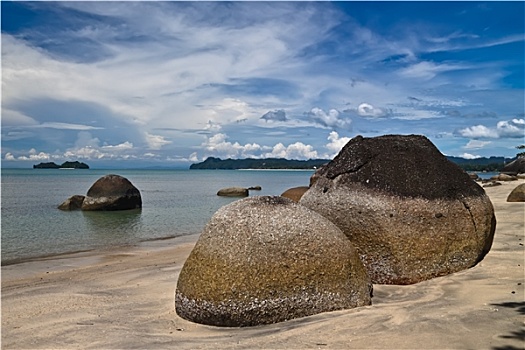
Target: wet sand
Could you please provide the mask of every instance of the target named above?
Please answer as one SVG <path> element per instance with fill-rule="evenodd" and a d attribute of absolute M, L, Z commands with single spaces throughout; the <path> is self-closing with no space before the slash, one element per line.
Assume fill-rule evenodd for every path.
<path fill-rule="evenodd" d="M 223 328 L 200 325 L 182 319 L 174 312 L 174 293 L 178 275 L 196 240 L 197 235 L 146 243 L 140 246 L 101 252 L 87 252 L 48 258 L 2 267 L 2 349 L 218 349 L 517 349 L 525 349 L 525 298 L 524 283 L 525 203 L 506 203 L 506 196 L 524 180 L 510 182 L 504 182 L 501 186 L 486 188 L 496 210 L 497 226 L 493 248 L 482 262 L 468 270 L 409 286 L 374 285 L 373 305 L 355 309 L 321 314 L 271 325 L 246 328 Z"/>

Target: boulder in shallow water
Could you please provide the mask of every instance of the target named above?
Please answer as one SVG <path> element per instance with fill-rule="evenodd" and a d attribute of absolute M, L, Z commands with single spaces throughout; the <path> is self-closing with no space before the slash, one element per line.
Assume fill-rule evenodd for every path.
<path fill-rule="evenodd" d="M 321 214 L 336 224 L 347 236 L 357 249 L 374 283 L 395 284 L 411 284 L 471 267 L 483 259 L 491 247 L 496 223 L 492 204 L 482 188 L 455 164 L 447 160 L 426 137 L 415 135 L 387 135 L 373 138 L 356 137 L 349 141 L 337 156 L 327 165 L 317 172 L 317 179 L 308 191 L 304 194 L 299 203 Z"/>
<path fill-rule="evenodd" d="M 237 197 L 246 197 L 249 195 L 249 191 L 247 188 L 237 187 L 230 187 L 228 188 L 224 188 L 219 190 L 217 193 L 218 196 Z"/>
<path fill-rule="evenodd" d="M 175 305 L 178 315 L 193 322 L 219 326 L 251 326 L 278 322 L 328 311 L 352 308 L 371 304 L 372 285 L 356 250 L 342 232 L 330 221 L 289 199 L 277 196 L 250 197 L 236 201 L 219 209 L 207 224 L 181 271 L 176 288 Z"/>
<path fill-rule="evenodd" d="M 58 207 L 58 209 L 66 211 L 76 210 L 80 210 L 82 206 L 85 196 L 81 195 L 73 195 L 61 204 Z"/>
<path fill-rule="evenodd" d="M 125 210 L 141 208 L 142 207 L 142 203 L 140 191 L 127 179 L 118 175 L 111 174 L 102 177 L 93 184 L 88 191 L 86 196 L 82 204 L 82 210 L 89 211 L 104 211 Z"/>

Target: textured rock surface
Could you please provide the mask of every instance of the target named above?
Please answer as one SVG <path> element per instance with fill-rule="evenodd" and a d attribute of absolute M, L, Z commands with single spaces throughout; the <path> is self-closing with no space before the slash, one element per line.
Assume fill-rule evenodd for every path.
<path fill-rule="evenodd" d="M 237 187 L 230 187 L 228 188 L 224 188 L 219 190 L 217 193 L 218 196 L 237 197 L 246 197 L 249 195 L 249 191 L 247 188 Z"/>
<path fill-rule="evenodd" d="M 280 196 L 285 197 L 290 199 L 298 203 L 300 199 L 303 195 L 309 188 L 308 186 L 299 186 L 301 187 L 297 187 L 291 188 L 285 191 Z"/>
<path fill-rule="evenodd" d="M 508 196 L 507 198 L 507 202 L 525 202 L 525 184 L 521 184 L 514 188 Z"/>
<path fill-rule="evenodd" d="M 178 281 L 175 299 L 176 312 L 183 318 L 199 323 L 221 326 L 250 326 L 273 323 L 327 311 L 351 308 L 370 304 L 372 287 L 370 280 L 352 244 L 336 226 L 326 219 L 289 199 L 277 196 L 263 196 L 239 200 L 219 209 L 208 223 L 182 269 Z"/>
<path fill-rule="evenodd" d="M 516 174 L 525 173 L 525 157 L 518 157 L 518 158 L 506 165 L 501 171 L 503 173 L 511 173 Z"/>
<path fill-rule="evenodd" d="M 58 209 L 67 211 L 72 210 L 80 210 L 82 206 L 85 196 L 81 195 L 73 195 L 61 204 L 58 207 Z"/>
<path fill-rule="evenodd" d="M 142 207 L 142 202 L 139 190 L 127 179 L 121 176 L 112 174 L 104 176 L 95 182 L 90 188 L 82 204 L 81 210 L 104 211 L 136 209 Z"/>
<path fill-rule="evenodd" d="M 330 219 L 348 236 L 358 250 L 365 265 L 374 283 L 397 284 L 410 284 L 472 267 L 484 257 L 491 247 L 496 223 L 492 204 L 482 188 L 463 171 L 443 156 L 426 137 L 414 135 L 388 135 L 374 138 L 354 137 L 330 163 L 319 171 L 315 183 L 301 198 L 300 203 Z"/>

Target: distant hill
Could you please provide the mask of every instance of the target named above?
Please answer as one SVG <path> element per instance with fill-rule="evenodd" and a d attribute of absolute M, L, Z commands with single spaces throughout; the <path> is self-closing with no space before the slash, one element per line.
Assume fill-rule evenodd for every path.
<path fill-rule="evenodd" d="M 484 157 L 472 159 L 467 159 L 459 157 L 447 156 L 447 159 L 455 163 L 459 166 L 466 171 L 479 171 L 498 172 L 502 170 L 504 166 L 514 160 L 516 158 L 494 157 L 490 157 L 488 158 Z"/>
<path fill-rule="evenodd" d="M 89 169 L 88 165 L 84 163 L 76 161 L 70 162 L 71 161 L 67 161 L 58 166 L 57 164 L 53 162 L 41 163 L 33 166 L 34 169 Z"/>
<path fill-rule="evenodd" d="M 330 159 L 291 160 L 280 158 L 252 159 L 253 158 L 241 159 L 230 159 L 223 160 L 219 158 L 209 157 L 204 162 L 192 164 L 189 169 L 221 169 L 225 170 L 248 169 L 309 169 L 318 168 L 324 164 L 328 163 Z M 511 158 L 498 157 L 467 159 L 459 157 L 447 156 L 448 159 L 456 164 L 466 171 L 489 171 L 497 172 L 502 170 L 504 166 L 515 159 Z"/>
<path fill-rule="evenodd" d="M 221 169 L 225 170 L 248 169 L 312 169 L 317 168 L 330 161 L 329 159 L 305 160 L 289 160 L 281 158 L 251 159 L 253 158 L 241 159 L 229 159 L 223 160 L 219 158 L 209 157 L 203 162 L 190 165 L 190 169 Z"/>

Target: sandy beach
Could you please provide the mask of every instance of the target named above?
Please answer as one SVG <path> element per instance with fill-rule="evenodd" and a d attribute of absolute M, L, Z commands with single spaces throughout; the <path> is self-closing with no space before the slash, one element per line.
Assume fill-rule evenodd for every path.
<path fill-rule="evenodd" d="M 87 252 L 46 258 L 2 267 L 2 349 L 321 349 L 525 349 L 525 276 L 524 272 L 525 256 L 525 203 L 506 203 L 507 195 L 524 179 L 485 189 L 495 208 L 497 223 L 494 243 L 490 252 L 480 264 L 468 270 L 409 286 L 374 285 L 374 297 L 372 306 L 321 314 L 270 325 L 246 328 L 219 328 L 192 323 L 177 316 L 174 309 L 174 293 L 178 275 L 198 236 L 196 235 L 145 243 L 141 246 L 109 251 Z"/>

